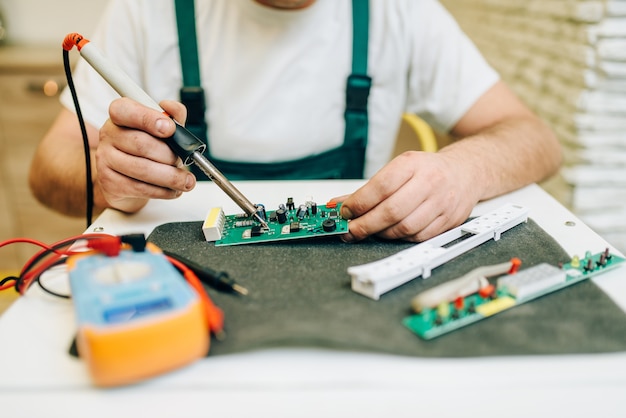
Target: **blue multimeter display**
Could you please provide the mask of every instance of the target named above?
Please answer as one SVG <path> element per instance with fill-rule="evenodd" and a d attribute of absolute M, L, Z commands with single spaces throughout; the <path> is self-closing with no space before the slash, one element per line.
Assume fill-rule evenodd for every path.
<path fill-rule="evenodd" d="M 181 275 L 162 255 L 149 252 L 122 251 L 118 256 L 94 255 L 79 259 L 70 273 L 70 282 L 79 323 L 85 322 L 95 325 L 117 324 L 141 319 L 165 312 L 183 308 L 197 297 L 192 290 L 183 280 Z"/>

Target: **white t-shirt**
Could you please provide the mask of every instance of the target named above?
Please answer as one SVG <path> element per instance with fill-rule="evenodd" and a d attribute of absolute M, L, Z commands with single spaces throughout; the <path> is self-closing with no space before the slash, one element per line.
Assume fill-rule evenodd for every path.
<path fill-rule="evenodd" d="M 196 25 L 202 82 L 207 97 L 210 151 L 218 159 L 247 162 L 270 162 L 293 160 L 338 147 L 344 140 L 345 85 L 352 63 L 352 9 L 350 0 L 318 0 L 309 8 L 287 11 L 265 7 L 252 0 L 196 0 Z M 365 168 L 365 177 L 370 177 L 390 159 L 402 112 L 414 112 L 438 129 L 448 130 L 459 120 L 478 98 L 498 80 L 497 75 L 437 0 L 371 0 L 368 67 L 373 83 L 369 98 L 369 134 Z M 95 33 L 83 35 L 126 72 L 157 102 L 164 99 L 178 100 L 182 79 L 173 0 L 111 0 Z M 118 95 L 82 59 L 73 74 L 84 119 L 99 128 L 108 117 L 108 106 Z M 63 104 L 73 110 L 71 98 L 66 90 L 62 96 Z"/>

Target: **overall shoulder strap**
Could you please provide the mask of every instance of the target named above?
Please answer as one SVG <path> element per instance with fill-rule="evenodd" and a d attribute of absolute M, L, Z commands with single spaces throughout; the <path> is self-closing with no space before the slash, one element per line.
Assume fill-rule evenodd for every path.
<path fill-rule="evenodd" d="M 354 74 L 367 75 L 368 55 L 369 33 L 369 0 L 353 0 L 352 3 L 353 29 L 353 46 L 352 69 L 352 73 Z"/>
<path fill-rule="evenodd" d="M 355 112 L 359 113 L 364 112 L 367 114 L 367 105 L 371 84 L 371 78 L 367 75 L 368 57 L 369 15 L 369 0 L 352 0 L 353 30 L 352 72 L 349 77 L 347 82 L 346 101 L 346 117 L 351 112 Z"/>
<path fill-rule="evenodd" d="M 367 75 L 369 32 L 369 0 L 352 0 L 353 34 L 352 71 L 347 81 L 346 91 L 345 128 L 344 147 L 354 150 L 352 158 L 346 162 L 346 173 L 345 178 L 362 178 L 364 174 L 365 154 L 368 137 L 368 99 L 372 82 L 371 78 Z"/>
<path fill-rule="evenodd" d="M 180 91 L 180 100 L 188 108 L 188 115 L 186 125 L 195 135 L 207 142 L 206 124 L 205 120 L 206 104 L 204 91 L 201 85 L 200 70 L 195 19 L 195 4 L 194 0 L 175 0 L 175 6 L 179 45 L 182 73 L 183 85 Z"/>
<path fill-rule="evenodd" d="M 200 86 L 200 77 L 198 53 L 195 18 L 195 4 L 194 0 L 175 0 L 175 6 L 179 45 L 182 67 L 183 85 L 188 86 Z"/>

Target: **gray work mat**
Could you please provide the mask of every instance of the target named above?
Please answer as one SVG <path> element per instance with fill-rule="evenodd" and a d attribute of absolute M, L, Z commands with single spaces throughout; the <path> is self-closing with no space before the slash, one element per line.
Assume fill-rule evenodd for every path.
<path fill-rule="evenodd" d="M 202 222 L 169 223 L 157 227 L 149 237 L 150 241 L 162 248 L 217 270 L 224 270 L 250 291 L 248 297 L 209 290 L 212 300 L 225 311 L 226 340 L 213 342 L 210 356 L 273 347 L 316 347 L 377 352 L 426 357 L 450 357 L 537 354 L 588 353 L 626 351 L 626 315 L 598 288 L 589 280 L 499 314 L 431 341 L 422 340 L 402 325 L 400 320 L 410 313 L 410 300 L 417 293 L 483 265 L 501 263 L 515 256 L 523 260 L 522 268 L 545 262 L 556 264 L 569 261 L 568 255 L 554 240 L 533 221 L 528 221 L 504 233 L 499 241 L 490 241 L 435 269 L 429 280 L 416 279 L 382 296 L 378 302 L 352 292 L 347 267 L 377 260 L 409 247 L 409 243 L 383 241 L 373 239 L 351 244 L 342 243 L 337 237 L 325 237 L 307 240 L 219 247 L 205 241 L 201 229 Z M 605 248 L 588 249 L 596 254 Z"/>

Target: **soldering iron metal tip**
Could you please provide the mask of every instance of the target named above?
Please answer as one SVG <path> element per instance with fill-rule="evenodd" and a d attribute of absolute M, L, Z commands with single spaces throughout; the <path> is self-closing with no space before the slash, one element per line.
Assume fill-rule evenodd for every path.
<path fill-rule="evenodd" d="M 256 220 L 262 225 L 263 229 L 269 230 L 269 226 L 265 220 L 257 213 L 254 213 L 253 215 Z"/>

